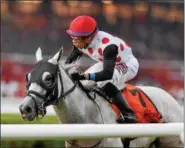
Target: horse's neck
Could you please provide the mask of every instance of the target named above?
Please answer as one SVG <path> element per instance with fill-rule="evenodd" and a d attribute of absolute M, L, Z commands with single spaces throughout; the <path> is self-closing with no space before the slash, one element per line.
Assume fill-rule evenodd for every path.
<path fill-rule="evenodd" d="M 65 99 L 63 98 L 54 106 L 58 119 L 63 123 L 96 123 L 101 121 L 100 117 L 95 117 L 98 116 L 99 111 L 93 102 L 89 99 L 87 97 L 83 91 L 77 86 L 74 91 L 67 95 Z M 66 91 L 72 88 L 74 84 L 62 67 L 60 70 L 62 77 L 64 91 Z M 90 114 L 92 115 L 89 115 Z"/>

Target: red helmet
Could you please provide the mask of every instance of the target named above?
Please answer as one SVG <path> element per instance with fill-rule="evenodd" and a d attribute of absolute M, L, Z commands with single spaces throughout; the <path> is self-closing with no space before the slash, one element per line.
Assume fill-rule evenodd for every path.
<path fill-rule="evenodd" d="M 71 22 L 70 27 L 66 32 L 71 36 L 78 37 L 88 36 L 95 33 L 97 30 L 97 24 L 94 18 L 93 18 L 89 16 L 83 15 L 84 16 L 79 16 L 77 17 Z"/>

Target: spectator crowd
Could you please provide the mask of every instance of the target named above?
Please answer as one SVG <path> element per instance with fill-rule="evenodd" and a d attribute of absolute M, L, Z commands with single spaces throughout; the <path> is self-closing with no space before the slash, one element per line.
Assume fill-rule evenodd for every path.
<path fill-rule="evenodd" d="M 65 32 L 74 16 L 85 14 L 95 17 L 98 23 L 100 30 L 104 30 L 120 37 L 129 43 L 137 57 L 147 59 L 174 59 L 183 60 L 184 44 L 183 46 L 184 38 L 184 7 L 183 3 L 167 3 L 159 2 L 161 3 L 153 2 L 147 3 L 143 1 L 127 2 L 115 1 L 100 1 L 96 0 L 82 1 L 72 1 L 68 0 L 62 1 L 11 1 L 1 0 L 1 52 L 15 53 L 13 52 L 22 53 L 34 53 L 37 47 L 41 46 L 46 54 L 54 52 L 63 45 L 65 49 L 65 54 L 68 54 L 71 49 L 71 41 Z"/>

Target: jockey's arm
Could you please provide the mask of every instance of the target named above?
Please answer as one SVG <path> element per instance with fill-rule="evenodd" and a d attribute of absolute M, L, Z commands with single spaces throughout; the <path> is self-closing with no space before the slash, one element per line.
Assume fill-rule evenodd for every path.
<path fill-rule="evenodd" d="M 118 47 L 116 45 L 112 44 L 108 46 L 107 46 L 104 51 L 103 53 L 104 59 L 103 66 L 103 70 L 99 72 L 95 73 L 89 73 L 89 79 L 92 80 L 97 81 L 95 82 L 99 81 L 103 81 L 107 80 L 112 79 L 113 74 L 116 62 L 116 58 L 118 53 Z"/>
<path fill-rule="evenodd" d="M 74 45 L 73 48 L 73 49 L 69 56 L 67 58 L 65 62 L 65 64 L 69 64 L 76 60 L 78 59 L 76 58 L 80 58 L 83 54 L 82 52 L 78 50 L 78 47 L 77 49 Z"/>

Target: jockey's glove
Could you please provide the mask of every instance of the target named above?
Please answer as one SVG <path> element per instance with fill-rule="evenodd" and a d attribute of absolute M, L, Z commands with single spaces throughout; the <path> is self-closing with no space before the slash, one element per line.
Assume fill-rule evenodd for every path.
<path fill-rule="evenodd" d="M 71 78 L 74 80 L 82 80 L 86 79 L 83 73 L 81 72 L 75 72 L 71 74 Z"/>

